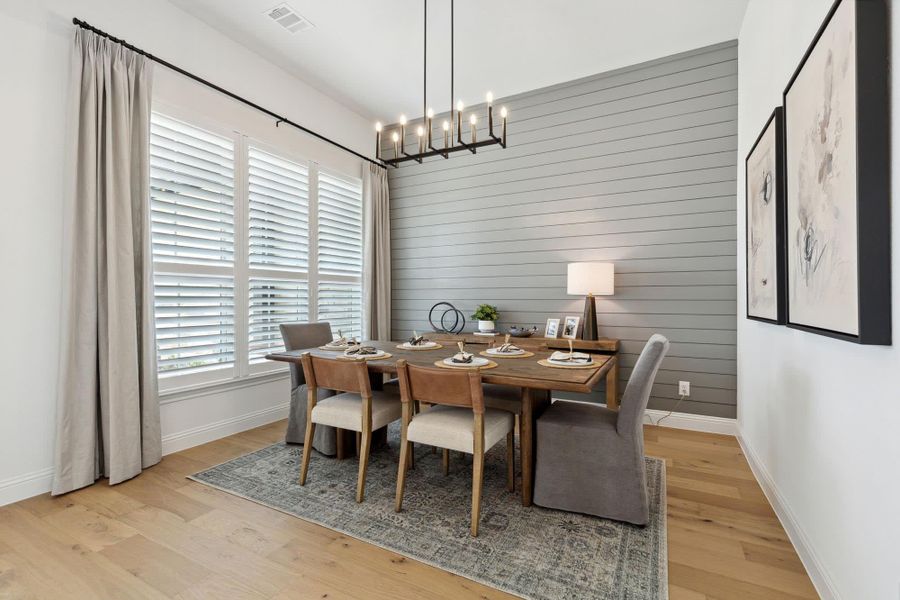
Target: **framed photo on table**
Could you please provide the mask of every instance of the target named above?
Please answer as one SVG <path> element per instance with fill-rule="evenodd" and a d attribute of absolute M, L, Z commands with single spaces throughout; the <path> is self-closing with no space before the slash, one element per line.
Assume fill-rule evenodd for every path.
<path fill-rule="evenodd" d="M 785 215 L 783 151 L 783 110 L 778 106 L 770 116 L 746 158 L 745 166 L 746 246 L 746 318 L 777 324 L 785 323 L 785 268 L 784 227 Z"/>
<path fill-rule="evenodd" d="M 545 337 L 550 338 L 558 338 L 560 319 L 556 318 L 557 319 L 552 318 L 548 319 L 545 328 Z"/>
<path fill-rule="evenodd" d="M 577 316 L 567 316 L 564 320 L 562 334 L 561 338 L 570 339 L 577 339 L 578 333 L 578 329 L 581 317 Z"/>
<path fill-rule="evenodd" d="M 887 10 L 885 0 L 836 0 L 784 91 L 787 302 L 786 324 L 792 328 L 862 344 L 891 345 L 890 200 L 890 130 Z"/>

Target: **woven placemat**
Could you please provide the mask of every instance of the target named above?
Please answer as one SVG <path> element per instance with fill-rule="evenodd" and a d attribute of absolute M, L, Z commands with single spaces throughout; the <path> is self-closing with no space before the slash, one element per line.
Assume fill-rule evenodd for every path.
<path fill-rule="evenodd" d="M 435 366 L 448 369 L 456 369 L 469 370 L 490 369 L 494 368 L 498 366 L 496 362 L 488 360 L 488 364 L 484 365 L 476 366 L 454 365 L 449 365 L 443 362 L 443 360 L 439 360 L 434 362 Z"/>
<path fill-rule="evenodd" d="M 341 355 L 337 357 L 339 359 L 352 361 L 367 360 L 382 360 L 391 358 L 392 354 L 385 352 L 384 354 L 378 355 L 373 355 L 351 356 Z"/>
<path fill-rule="evenodd" d="M 426 347 L 413 347 L 404 346 L 401 344 L 395 347 L 402 350 L 417 351 L 426 351 L 440 349 L 444 347 L 440 344 L 435 342 L 435 345 Z"/>
<path fill-rule="evenodd" d="M 526 358 L 531 357 L 535 355 L 534 353 L 529 351 L 525 351 L 520 354 L 496 354 L 490 353 L 486 351 L 481 351 L 479 354 L 486 357 L 493 358 Z"/>
<path fill-rule="evenodd" d="M 580 364 L 564 365 L 560 364 L 552 363 L 545 359 L 538 360 L 539 365 L 555 368 L 570 369 L 593 369 L 601 367 L 594 362 L 587 364 Z"/>

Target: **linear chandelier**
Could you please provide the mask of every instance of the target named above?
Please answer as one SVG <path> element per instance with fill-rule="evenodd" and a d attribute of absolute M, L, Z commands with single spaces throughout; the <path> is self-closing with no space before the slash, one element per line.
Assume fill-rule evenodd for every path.
<path fill-rule="evenodd" d="M 384 156 L 381 148 L 383 127 L 380 122 L 376 123 L 376 159 L 382 160 L 385 164 L 399 167 L 400 162 L 415 161 L 421 164 L 424 158 L 439 156 L 447 159 L 452 152 L 469 151 L 475 155 L 477 148 L 497 144 L 506 149 L 507 143 L 507 124 L 508 112 L 505 106 L 500 108 L 501 132 L 499 137 L 495 135 L 492 92 L 486 94 L 488 130 L 488 139 L 477 140 L 478 115 L 473 111 L 469 116 L 470 140 L 465 142 L 462 129 L 464 105 L 462 99 L 457 102 L 455 112 L 453 107 L 454 87 L 454 0 L 451 0 L 451 69 L 450 118 L 442 122 L 443 144 L 439 148 L 434 145 L 433 127 L 434 111 L 427 106 L 427 0 L 424 0 L 423 73 L 423 124 L 417 127 L 417 146 L 415 152 L 409 153 L 406 149 L 405 138 L 407 122 L 405 115 L 400 115 L 398 128 L 391 132 L 393 156 L 389 158 Z"/>

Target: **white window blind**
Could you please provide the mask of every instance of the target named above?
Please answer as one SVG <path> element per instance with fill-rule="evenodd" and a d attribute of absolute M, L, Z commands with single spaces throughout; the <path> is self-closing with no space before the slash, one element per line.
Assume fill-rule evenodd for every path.
<path fill-rule="evenodd" d="M 309 166 L 290 161 L 251 146 L 248 150 L 249 210 L 249 358 L 250 362 L 262 362 L 267 353 L 284 350 L 279 325 L 283 323 L 309 322 L 308 270 L 309 266 Z"/>
<path fill-rule="evenodd" d="M 206 128 L 158 113 L 151 114 L 150 189 L 157 347 L 161 390 L 249 376 L 285 366 L 264 360 L 267 354 L 283 349 L 280 324 L 329 321 L 335 334 L 362 336 L 362 193 L 360 180 L 320 170 L 314 161 L 292 159 L 287 154 L 224 128 Z"/>
<path fill-rule="evenodd" d="M 234 362 L 235 336 L 233 268 L 234 260 L 234 144 L 231 140 L 153 112 L 151 120 L 150 173 L 151 216 L 158 365 L 160 372 L 183 373 L 228 365 Z"/>
<path fill-rule="evenodd" d="M 318 316 L 320 321 L 328 321 L 335 332 L 339 330 L 346 336 L 362 336 L 362 301 L 361 286 L 362 264 L 362 195 L 361 182 L 349 180 L 320 170 L 318 176 L 318 235 L 317 239 L 318 259 Z"/>

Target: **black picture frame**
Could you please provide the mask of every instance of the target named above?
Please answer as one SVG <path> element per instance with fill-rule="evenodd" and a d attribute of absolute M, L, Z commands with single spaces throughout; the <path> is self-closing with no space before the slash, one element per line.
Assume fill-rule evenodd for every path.
<path fill-rule="evenodd" d="M 839 8 L 846 2 L 854 2 L 856 55 L 855 60 L 856 158 L 856 214 L 858 326 L 857 333 L 830 330 L 792 321 L 791 315 L 790 270 L 787 268 L 786 325 L 791 328 L 860 344 L 875 345 L 892 345 L 890 221 L 890 123 L 888 52 L 888 18 L 885 0 L 836 0 L 827 15 L 783 92 L 785 161 L 789 164 L 790 124 L 788 94 Z M 786 214 L 790 215 L 792 200 L 788 183 L 793 173 L 785 171 L 785 194 Z"/>
<path fill-rule="evenodd" d="M 775 324 L 786 324 L 786 266 L 785 223 L 786 217 L 784 135 L 784 117 L 783 108 L 779 106 L 774 109 L 759 134 L 745 159 L 745 253 L 746 319 Z M 750 161 L 761 141 L 769 131 L 770 127 L 774 127 L 775 147 L 775 175 L 774 180 L 776 225 L 775 244 L 776 268 L 776 293 L 777 317 L 773 319 L 750 314 L 750 253 L 749 248 L 751 224 L 750 215 L 749 168 Z"/>

